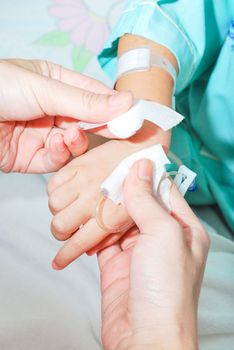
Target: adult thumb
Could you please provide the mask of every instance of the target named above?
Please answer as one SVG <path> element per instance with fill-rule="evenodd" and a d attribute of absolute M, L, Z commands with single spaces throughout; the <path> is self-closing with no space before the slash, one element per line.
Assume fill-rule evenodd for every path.
<path fill-rule="evenodd" d="M 152 227 L 160 225 L 161 219 L 163 222 L 168 219 L 169 215 L 161 206 L 154 197 L 153 192 L 153 175 L 154 167 L 153 162 L 149 160 L 143 159 L 135 163 L 131 169 L 127 178 L 124 184 L 124 204 L 125 204 L 129 214 L 137 225 L 141 232 L 152 232 Z"/>
<path fill-rule="evenodd" d="M 45 114 L 53 116 L 68 116 L 80 120 L 92 123 L 99 123 L 106 122 L 115 117 L 127 111 L 132 106 L 132 95 L 127 92 L 121 92 L 109 95 L 105 94 L 99 94 L 64 83 L 60 81 L 45 77 L 38 76 L 36 84 L 33 88 L 39 103 Z"/>

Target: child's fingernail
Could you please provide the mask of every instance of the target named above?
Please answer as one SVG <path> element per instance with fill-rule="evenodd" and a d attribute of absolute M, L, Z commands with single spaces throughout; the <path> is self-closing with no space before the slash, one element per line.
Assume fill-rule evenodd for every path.
<path fill-rule="evenodd" d="M 120 92 L 115 94 L 110 97 L 109 102 L 111 107 L 120 107 L 124 105 L 132 99 L 131 94 L 127 92 Z"/>
<path fill-rule="evenodd" d="M 52 267 L 53 269 L 58 271 L 62 269 L 62 268 L 57 265 L 55 261 L 52 262 Z"/>
<path fill-rule="evenodd" d="M 138 177 L 140 180 L 147 181 L 152 181 L 153 171 L 153 162 L 145 159 L 146 160 L 141 160 L 138 164 Z"/>

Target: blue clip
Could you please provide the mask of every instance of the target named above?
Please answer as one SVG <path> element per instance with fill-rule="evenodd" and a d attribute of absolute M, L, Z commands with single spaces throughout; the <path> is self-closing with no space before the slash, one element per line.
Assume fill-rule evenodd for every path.
<path fill-rule="evenodd" d="M 189 192 L 196 192 L 198 188 L 197 182 L 195 178 L 194 180 L 188 189 Z"/>

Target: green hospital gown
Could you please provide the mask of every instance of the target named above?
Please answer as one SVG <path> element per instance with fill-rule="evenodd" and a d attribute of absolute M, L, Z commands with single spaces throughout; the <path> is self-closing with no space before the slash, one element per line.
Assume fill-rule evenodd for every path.
<path fill-rule="evenodd" d="M 205 205 L 217 203 L 232 231 L 234 231 L 234 0 L 173 0 L 151 1 L 129 0 L 120 20 L 114 29 L 108 42 L 99 57 L 100 64 L 114 81 L 115 79 L 118 39 L 126 33 L 142 36 L 165 46 L 173 52 L 178 62 L 179 70 L 176 87 L 176 109 L 186 117 L 180 125 L 173 129 L 171 151 L 177 159 L 197 173 L 198 191 L 186 194 L 190 204 L 199 205 Z"/>

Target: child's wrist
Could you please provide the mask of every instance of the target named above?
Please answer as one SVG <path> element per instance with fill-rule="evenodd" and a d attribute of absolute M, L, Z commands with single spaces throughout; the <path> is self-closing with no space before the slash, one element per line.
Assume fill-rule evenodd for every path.
<path fill-rule="evenodd" d="M 161 144 L 166 152 L 169 150 L 171 137 L 171 131 L 165 132 L 155 125 L 146 121 L 140 131 L 129 139 L 123 140 L 114 140 L 110 141 L 116 146 L 117 143 L 120 152 L 121 148 L 126 154 L 126 156 L 145 148 L 150 147 L 156 144 Z"/>
<path fill-rule="evenodd" d="M 174 82 L 171 76 L 164 70 L 157 67 L 152 67 L 149 71 L 144 71 L 132 72 L 121 77 L 116 84 L 116 89 L 120 91 L 130 91 L 136 99 L 144 99 L 154 101 L 166 106 L 171 107 L 172 105 L 172 98 L 174 87 Z M 162 144 L 166 151 L 169 149 L 171 132 L 164 132 L 157 126 L 149 122 L 145 122 L 142 128 L 132 137 L 123 141 L 119 141 L 123 147 L 127 149 L 132 153 L 134 152 L 158 143 Z M 126 35 L 120 39 L 118 51 L 119 57 L 128 50 L 144 45 L 146 45 L 155 53 L 162 55 L 169 60 L 176 70 L 178 70 L 176 59 L 172 53 L 166 48 L 143 38 L 131 35 Z"/>

